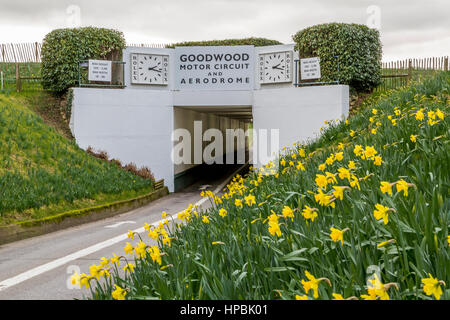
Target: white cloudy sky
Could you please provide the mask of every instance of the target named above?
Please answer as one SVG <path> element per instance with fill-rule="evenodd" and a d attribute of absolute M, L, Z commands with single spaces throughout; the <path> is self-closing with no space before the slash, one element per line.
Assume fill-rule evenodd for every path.
<path fill-rule="evenodd" d="M 388 61 L 402 58 L 450 55 L 450 0 L 290 0 L 149 0 L 145 1 L 129 0 L 0 0 L 0 43 L 41 41 L 45 34 L 53 29 L 70 26 L 79 22 L 83 26 L 98 26 L 119 29 L 123 32 L 128 43 L 170 43 L 189 40 L 204 40 L 248 37 L 253 36 L 275 39 L 285 43 L 291 43 L 293 34 L 306 27 L 316 24 L 330 22 L 339 22 L 368 24 L 379 23 L 384 53 L 383 60 Z"/>

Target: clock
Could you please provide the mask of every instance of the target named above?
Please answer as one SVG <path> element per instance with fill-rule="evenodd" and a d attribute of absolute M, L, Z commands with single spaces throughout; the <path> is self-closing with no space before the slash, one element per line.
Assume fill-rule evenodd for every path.
<path fill-rule="evenodd" d="M 169 55 L 150 54 L 134 53 L 131 56 L 131 83 L 134 84 L 162 85 L 168 85 L 168 79 Z"/>
<path fill-rule="evenodd" d="M 283 52 L 279 52 L 263 53 L 259 55 L 259 80 L 261 84 L 277 83 L 292 82 L 292 65 L 293 51 L 285 51 Z"/>

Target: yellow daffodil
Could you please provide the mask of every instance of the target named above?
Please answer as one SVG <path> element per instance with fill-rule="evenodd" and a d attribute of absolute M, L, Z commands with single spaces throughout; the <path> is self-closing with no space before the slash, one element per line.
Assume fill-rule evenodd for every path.
<path fill-rule="evenodd" d="M 285 218 L 291 218 L 292 221 L 294 217 L 294 211 L 288 206 L 284 206 L 283 210 L 282 208 L 282 213 Z"/>
<path fill-rule="evenodd" d="M 444 120 L 445 116 L 445 115 L 438 107 L 435 112 L 436 116 L 441 120 Z"/>
<path fill-rule="evenodd" d="M 359 156 L 363 154 L 364 150 L 361 145 L 356 145 L 353 151 L 356 156 Z"/>
<path fill-rule="evenodd" d="M 415 115 L 416 120 L 420 120 L 420 121 L 424 119 L 424 115 L 422 111 L 423 110 L 418 110 L 416 113 L 416 117 Z"/>
<path fill-rule="evenodd" d="M 150 249 L 150 255 L 152 259 L 152 261 L 158 263 L 160 266 L 162 262 L 161 256 L 161 253 L 158 247 L 156 246 L 152 246 Z"/>
<path fill-rule="evenodd" d="M 307 295 L 303 295 L 299 296 L 301 295 L 297 295 L 295 296 L 296 300 L 308 300 L 308 296 Z"/>
<path fill-rule="evenodd" d="M 127 234 L 128 238 L 132 240 L 134 239 L 134 234 L 130 229 Z"/>
<path fill-rule="evenodd" d="M 235 202 L 234 203 L 236 207 L 241 207 L 241 208 L 243 207 L 242 200 L 240 199 L 235 199 Z"/>
<path fill-rule="evenodd" d="M 334 155 L 332 154 L 326 159 L 325 163 L 329 165 L 332 165 L 335 160 Z"/>
<path fill-rule="evenodd" d="M 318 167 L 318 168 L 320 171 L 324 171 L 326 169 L 326 165 L 324 162 L 322 165 L 321 163 Z"/>
<path fill-rule="evenodd" d="M 88 289 L 90 285 L 90 281 L 91 277 L 88 275 L 83 273 L 83 274 L 80 275 L 80 287 L 84 287 L 83 286 L 87 289 Z"/>
<path fill-rule="evenodd" d="M 219 211 L 219 215 L 223 218 L 225 218 L 227 215 L 227 210 L 223 208 L 222 207 Z"/>
<path fill-rule="evenodd" d="M 250 195 L 244 197 L 244 199 L 246 203 L 248 206 L 252 206 L 252 205 L 256 204 L 255 197 L 255 196 L 250 194 Z"/>
<path fill-rule="evenodd" d="M 416 143 L 417 140 L 415 135 L 410 135 L 410 140 L 414 143 Z"/>
<path fill-rule="evenodd" d="M 334 155 L 335 160 L 340 161 L 344 160 L 343 159 L 343 152 L 339 152 Z"/>
<path fill-rule="evenodd" d="M 344 150 L 344 146 L 342 142 L 338 143 L 338 147 L 337 145 L 338 149 L 339 150 Z"/>
<path fill-rule="evenodd" d="M 124 252 L 127 254 L 131 254 L 129 255 L 133 254 L 133 249 L 132 245 L 128 242 L 127 241 L 125 248 L 124 247 Z"/>
<path fill-rule="evenodd" d="M 124 272 L 125 271 L 134 272 L 135 265 L 130 263 L 129 263 L 127 264 L 123 267 Z"/>
<path fill-rule="evenodd" d="M 115 285 L 115 289 L 112 293 L 112 295 L 113 299 L 118 300 L 125 300 L 125 297 L 127 293 L 125 289 L 123 289 L 116 284 Z"/>
<path fill-rule="evenodd" d="M 336 293 L 332 293 L 333 299 L 331 300 L 345 300 L 343 296 L 340 294 Z"/>
<path fill-rule="evenodd" d="M 316 300 L 319 297 L 318 292 L 318 287 L 320 283 L 320 282 L 325 280 L 329 285 L 331 288 L 331 282 L 326 278 L 321 278 L 317 279 L 311 274 L 307 271 L 305 269 L 305 274 L 308 280 L 308 281 L 303 280 L 302 278 L 301 283 L 307 295 L 310 290 L 313 290 L 313 296 Z"/>
<path fill-rule="evenodd" d="M 366 159 L 370 159 L 374 157 L 377 153 L 377 152 L 373 146 L 366 146 L 365 150 L 364 151 L 364 155 Z"/>
<path fill-rule="evenodd" d="M 378 111 L 377 109 L 373 108 L 372 110 L 372 114 L 376 115 Z"/>
<path fill-rule="evenodd" d="M 313 222 L 314 220 L 318 215 L 316 211 L 319 211 L 315 208 L 310 208 L 310 207 L 305 205 L 305 207 L 302 211 L 302 215 L 306 220 L 310 220 Z"/>
<path fill-rule="evenodd" d="M 315 181 L 318 187 L 321 188 L 325 189 L 328 183 L 327 177 L 324 175 L 320 174 L 316 174 L 316 176 Z"/>
<path fill-rule="evenodd" d="M 298 161 L 296 168 L 298 170 L 304 171 L 306 170 L 302 162 Z"/>
<path fill-rule="evenodd" d="M 381 181 L 381 184 L 380 189 L 384 195 L 384 193 L 388 193 L 391 197 L 393 195 L 392 190 L 392 185 L 394 185 L 390 183 L 385 181 Z"/>
<path fill-rule="evenodd" d="M 330 173 L 331 172 L 326 172 L 327 183 L 332 184 L 330 183 L 335 183 L 336 185 L 337 181 L 334 174 Z"/>
<path fill-rule="evenodd" d="M 348 169 L 354 169 L 352 170 L 356 169 L 356 165 L 354 161 L 349 161 L 348 164 Z"/>
<path fill-rule="evenodd" d="M 351 137 L 354 137 L 355 133 L 355 131 L 354 130 L 350 130 L 350 133 L 349 133 Z"/>
<path fill-rule="evenodd" d="M 207 216 L 203 216 L 202 218 L 202 222 L 208 224 L 209 224 L 210 220 L 209 222 L 209 217 Z"/>
<path fill-rule="evenodd" d="M 382 158 L 381 156 L 375 156 L 373 160 L 375 165 L 379 166 L 383 163 Z"/>
<path fill-rule="evenodd" d="M 405 180 L 401 179 L 402 180 L 397 181 L 396 186 L 397 192 L 399 192 L 403 191 L 403 194 L 406 198 L 408 195 L 408 189 L 409 185 Z"/>
<path fill-rule="evenodd" d="M 371 128 L 371 133 L 375 135 L 377 134 L 377 130 L 378 129 L 374 128 L 372 130 Z"/>
<path fill-rule="evenodd" d="M 81 278 L 79 274 L 77 272 L 73 272 L 75 273 L 71 276 L 70 280 L 71 278 L 71 283 L 72 285 L 81 286 L 80 283 L 80 278 Z"/>
<path fill-rule="evenodd" d="M 378 248 L 383 247 L 391 243 L 395 242 L 395 239 L 389 239 L 391 240 L 384 241 L 378 244 L 377 246 Z"/>
<path fill-rule="evenodd" d="M 440 298 L 443 292 L 441 286 L 442 285 L 446 286 L 444 281 L 437 280 L 439 279 L 433 277 L 430 273 L 429 278 L 425 278 L 420 281 L 424 284 L 424 285 L 423 289 L 426 295 L 430 295 L 428 296 L 434 295 L 434 297 L 438 300 L 440 300 Z"/>
<path fill-rule="evenodd" d="M 281 166 L 285 166 L 286 164 L 286 162 L 284 158 L 283 157 L 280 161 Z"/>
<path fill-rule="evenodd" d="M 382 219 L 385 225 L 388 223 L 388 214 L 391 209 L 387 207 L 380 204 L 376 204 L 375 206 L 376 208 L 374 211 L 374 215 L 375 219 L 379 220 Z"/>
<path fill-rule="evenodd" d="M 271 235 L 276 235 L 279 237 L 281 236 L 281 232 L 280 227 L 278 221 L 278 216 L 275 214 L 273 214 L 268 217 L 268 222 L 269 226 L 268 231 L 269 231 Z"/>
<path fill-rule="evenodd" d="M 336 199 L 338 199 L 343 200 L 344 191 L 346 187 L 336 186 L 334 186 L 333 189 L 334 189 L 333 194 Z"/>
<path fill-rule="evenodd" d="M 324 194 L 320 188 L 319 187 L 317 195 L 316 193 L 315 195 L 314 193 L 315 201 L 318 203 L 322 206 L 330 206 L 333 208 L 335 208 L 335 204 L 332 200 L 332 196 L 330 195 Z"/>
<path fill-rule="evenodd" d="M 298 155 L 299 153 L 300 157 L 305 158 L 306 154 L 305 155 L 305 150 L 301 148 L 298 150 Z"/>
<path fill-rule="evenodd" d="M 341 245 L 343 245 L 343 237 L 345 232 L 349 230 L 349 228 L 346 228 L 342 230 L 340 230 L 336 228 L 330 228 L 331 233 L 330 234 L 330 238 L 331 238 L 333 242 L 341 241 Z"/>

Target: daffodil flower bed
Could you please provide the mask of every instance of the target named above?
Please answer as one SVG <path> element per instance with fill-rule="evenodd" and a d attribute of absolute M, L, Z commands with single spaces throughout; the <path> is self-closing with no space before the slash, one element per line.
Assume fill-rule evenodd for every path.
<path fill-rule="evenodd" d="M 368 300 L 407 299 L 449 299 L 450 267 L 449 219 L 450 215 L 449 185 L 450 159 L 448 122 L 450 78 L 448 72 L 384 95 L 350 119 L 343 121 L 329 121 L 320 138 L 305 145 L 297 145 L 285 150 L 279 160 L 259 169 L 253 169 L 247 177 L 235 177 L 222 196 L 204 191 L 203 196 L 210 198 L 213 208 L 204 213 L 191 205 L 177 216 L 182 223 L 166 221 L 155 228 L 148 227 L 148 237 L 158 241 L 158 246 L 147 244 L 143 238 L 135 247 L 128 243 L 120 257 L 114 255 L 111 261 L 106 259 L 89 274 L 74 275 L 73 282 L 91 288 L 88 298 L 99 299 L 327 299 L 363 299 Z M 118 272 L 117 261 L 133 259 L 132 268 L 125 266 L 125 274 Z M 96 280 L 103 269 L 103 281 Z"/>

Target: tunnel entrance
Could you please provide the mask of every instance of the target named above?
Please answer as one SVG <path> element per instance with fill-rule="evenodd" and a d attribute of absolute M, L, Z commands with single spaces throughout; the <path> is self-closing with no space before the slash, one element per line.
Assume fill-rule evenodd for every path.
<path fill-rule="evenodd" d="M 173 113 L 174 143 L 173 150 L 174 174 L 174 191 L 177 192 L 188 188 L 211 185 L 231 174 L 244 165 L 249 163 L 251 151 L 251 137 L 248 133 L 253 124 L 252 106 L 175 106 Z"/>

